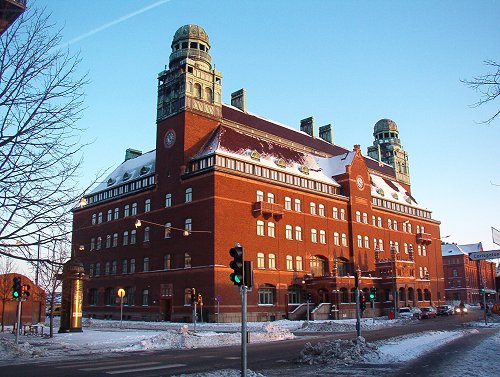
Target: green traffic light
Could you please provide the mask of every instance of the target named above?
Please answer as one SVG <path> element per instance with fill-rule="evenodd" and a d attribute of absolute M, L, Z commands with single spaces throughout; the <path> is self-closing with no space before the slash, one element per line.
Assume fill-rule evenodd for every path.
<path fill-rule="evenodd" d="M 375 297 L 375 295 L 371 294 L 369 295 L 370 299 L 374 299 Z"/>
<path fill-rule="evenodd" d="M 15 296 L 15 298 L 19 297 L 19 293 L 16 291 L 15 290 L 12 294 L 14 298 Z"/>

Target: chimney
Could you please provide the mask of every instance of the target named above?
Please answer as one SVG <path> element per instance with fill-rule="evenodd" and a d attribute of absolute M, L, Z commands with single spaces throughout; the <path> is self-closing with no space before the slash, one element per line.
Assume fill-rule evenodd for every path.
<path fill-rule="evenodd" d="M 330 123 L 329 125 L 321 126 L 319 129 L 319 137 L 325 141 L 329 143 L 333 144 L 332 128 Z"/>
<path fill-rule="evenodd" d="M 300 121 L 300 130 L 304 132 L 313 137 L 314 129 L 314 119 L 313 117 L 309 117 Z"/>
<path fill-rule="evenodd" d="M 125 157 L 125 161 L 135 158 L 142 155 L 142 151 L 129 148 L 126 151 Z"/>
<path fill-rule="evenodd" d="M 243 88 L 231 94 L 231 105 L 245 112 L 246 112 L 246 90 Z"/>

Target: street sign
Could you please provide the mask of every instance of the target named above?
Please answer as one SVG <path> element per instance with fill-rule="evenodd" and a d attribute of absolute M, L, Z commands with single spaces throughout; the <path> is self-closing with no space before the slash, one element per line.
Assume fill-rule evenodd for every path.
<path fill-rule="evenodd" d="M 500 250 L 490 250 L 492 251 L 474 252 L 469 253 L 469 258 L 472 260 L 480 260 L 493 259 L 500 258 Z"/>
<path fill-rule="evenodd" d="M 494 243 L 498 245 L 500 245 L 500 231 L 496 229 L 493 227 L 491 227 L 492 231 L 492 238 Z"/>

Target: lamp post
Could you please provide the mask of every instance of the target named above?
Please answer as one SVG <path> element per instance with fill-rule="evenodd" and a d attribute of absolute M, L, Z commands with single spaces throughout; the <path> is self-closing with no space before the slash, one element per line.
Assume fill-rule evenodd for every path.
<path fill-rule="evenodd" d="M 390 245 L 391 250 L 391 254 L 393 266 L 392 272 L 393 276 L 393 302 L 394 314 L 394 318 L 397 319 L 397 303 L 398 295 L 397 288 L 397 284 L 396 257 L 396 250 L 394 245 Z"/>

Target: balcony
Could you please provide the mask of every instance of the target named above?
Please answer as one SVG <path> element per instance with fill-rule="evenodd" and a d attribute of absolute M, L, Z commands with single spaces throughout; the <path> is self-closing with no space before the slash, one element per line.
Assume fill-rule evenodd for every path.
<path fill-rule="evenodd" d="M 416 242 L 419 244 L 428 245 L 432 243 L 432 239 L 430 234 L 426 233 L 417 233 L 416 236 Z"/>
<path fill-rule="evenodd" d="M 266 218 L 273 216 L 277 221 L 283 217 L 283 206 L 279 204 L 266 202 L 262 201 L 258 201 L 253 204 L 253 212 L 255 216 L 261 215 Z"/>

